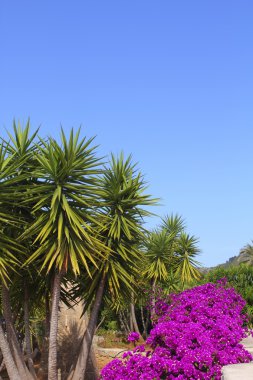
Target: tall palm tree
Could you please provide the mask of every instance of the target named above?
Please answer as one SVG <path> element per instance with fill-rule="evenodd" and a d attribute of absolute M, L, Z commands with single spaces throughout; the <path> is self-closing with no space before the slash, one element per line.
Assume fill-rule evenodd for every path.
<path fill-rule="evenodd" d="M 35 376 L 31 375 L 27 368 L 21 351 L 12 319 L 10 297 L 10 276 L 12 279 L 16 275 L 15 268 L 21 265 L 26 253 L 26 248 L 24 244 L 17 244 L 17 240 L 22 231 L 26 223 L 26 218 L 29 213 L 27 209 L 25 210 L 21 205 L 22 198 L 20 194 L 20 188 L 25 193 L 27 184 L 31 181 L 32 159 L 34 151 L 33 142 L 36 136 L 37 131 L 29 138 L 30 125 L 29 121 L 23 130 L 20 125 L 17 126 L 14 120 L 13 127 L 14 135 L 9 134 L 10 142 L 2 141 L 2 153 L 5 147 L 6 158 L 1 154 L 2 172 L 1 184 L 2 186 L 1 198 L 2 202 L 0 207 L 4 210 L 16 220 L 16 224 L 2 224 L 2 232 L 4 235 L 4 240 L 13 241 L 12 246 L 5 250 L 5 256 L 7 252 L 13 258 L 9 263 L 5 276 L 1 276 L 2 282 L 1 287 L 2 291 L 3 309 L 3 313 L 6 321 L 7 331 L 7 338 L 10 349 L 20 377 L 24 379 L 31 379 Z M 17 245 L 19 248 L 17 251 Z"/>
<path fill-rule="evenodd" d="M 86 301 L 90 301 L 94 296 L 94 301 L 92 305 L 89 322 L 84 335 L 82 346 L 74 373 L 69 375 L 69 379 L 78 380 L 83 380 L 85 376 L 87 361 L 91 345 L 97 322 L 98 314 L 101 304 L 105 292 L 109 293 L 114 300 L 125 292 L 130 299 L 134 286 L 133 281 L 133 274 L 137 272 L 136 263 L 140 258 L 141 254 L 137 247 L 140 240 L 143 236 L 143 218 L 151 214 L 142 207 L 155 204 L 155 200 L 145 193 L 146 187 L 142 174 L 136 170 L 136 164 L 133 165 L 131 155 L 126 160 L 122 154 L 117 158 L 112 154 L 110 165 L 105 167 L 104 172 L 99 183 L 101 202 L 100 214 L 101 226 L 99 233 L 101 239 L 104 245 L 110 249 L 109 253 L 101 263 L 98 269 L 94 268 L 93 283 L 86 291 Z"/>
<path fill-rule="evenodd" d="M 0 147 L 0 255 L 0 279 L 3 287 L 5 288 L 10 277 L 9 273 L 9 269 L 17 265 L 18 261 L 14 254 L 21 249 L 12 237 L 6 234 L 6 229 L 13 225 L 17 228 L 19 220 L 12 216 L 9 210 L 9 204 L 11 197 L 8 184 L 10 178 L 16 170 L 16 166 L 11 163 L 11 157 L 8 156 L 8 153 L 4 142 L 1 142 Z M 2 323 L 0 323 L 0 346 L 8 373 L 10 377 L 16 380 L 20 380 L 21 378 L 18 367 L 18 365 L 13 356 L 10 345 L 6 338 L 3 330 Z M 6 309 L 7 306 L 2 298 L 2 306 Z"/>
<path fill-rule="evenodd" d="M 62 279 L 68 272 L 79 275 L 81 265 L 91 276 L 90 265 L 96 266 L 103 257 L 101 253 L 103 246 L 95 235 L 93 225 L 99 224 L 93 213 L 93 208 L 96 201 L 95 196 L 97 192 L 96 177 L 100 172 L 99 161 L 95 154 L 95 147 L 91 146 L 93 139 L 80 138 L 80 129 L 75 135 L 72 128 L 68 141 L 62 129 L 61 134 L 61 144 L 51 138 L 46 141 L 41 140 L 41 145 L 37 146 L 38 152 L 35 157 L 37 165 L 34 175 L 39 183 L 35 186 L 29 188 L 30 200 L 34 205 L 33 212 L 39 216 L 24 233 L 22 238 L 33 237 L 35 243 L 40 245 L 25 263 L 28 264 L 34 262 L 48 273 L 53 273 L 52 299 L 49 344 L 48 373 L 48 380 L 57 380 L 57 346 L 58 312 L 61 284 Z"/>

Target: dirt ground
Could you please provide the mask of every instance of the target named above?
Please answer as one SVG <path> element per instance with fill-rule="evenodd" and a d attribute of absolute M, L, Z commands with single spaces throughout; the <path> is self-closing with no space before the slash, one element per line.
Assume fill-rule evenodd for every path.
<path fill-rule="evenodd" d="M 105 356 L 99 355 L 97 352 L 96 356 L 98 367 L 100 372 L 103 368 L 103 367 L 111 361 L 113 360 L 113 358 Z"/>

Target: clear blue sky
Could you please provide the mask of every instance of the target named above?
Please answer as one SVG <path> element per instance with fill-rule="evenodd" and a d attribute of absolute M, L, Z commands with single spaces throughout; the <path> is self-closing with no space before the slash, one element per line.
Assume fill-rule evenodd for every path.
<path fill-rule="evenodd" d="M 231 256 L 238 254 L 239 249 L 253 239 L 253 153 L 253 47 L 253 2 L 244 0 L 160 0 L 96 1 L 2 0 L 0 6 L 0 129 L 10 128 L 14 117 L 24 123 L 29 115 L 33 127 L 41 126 L 41 135 L 52 134 L 57 137 L 61 123 L 65 130 L 82 125 L 84 134 L 90 136 L 97 135 L 96 143 L 100 144 L 99 151 L 102 155 L 123 150 L 126 154 L 132 153 L 150 185 L 149 190 L 154 196 L 162 198 L 162 206 L 153 210 L 162 216 L 172 212 L 181 214 L 186 220 L 189 232 L 199 237 L 199 244 L 202 251 L 200 259 L 204 265 L 211 266 L 225 261 Z M 148 224 L 151 228 L 159 222 L 155 217 Z"/>

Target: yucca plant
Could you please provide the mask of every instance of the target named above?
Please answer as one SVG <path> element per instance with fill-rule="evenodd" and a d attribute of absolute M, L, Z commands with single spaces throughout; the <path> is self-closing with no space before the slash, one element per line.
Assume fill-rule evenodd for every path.
<path fill-rule="evenodd" d="M 90 302 L 94 296 L 94 301 L 91 309 L 89 322 L 84 336 L 81 349 L 74 372 L 70 374 L 69 379 L 80 380 L 85 378 L 86 367 L 93 336 L 96 327 L 98 315 L 102 300 L 105 293 L 116 300 L 123 292 L 130 297 L 134 286 L 134 275 L 136 272 L 137 261 L 140 259 L 141 253 L 137 247 L 140 240 L 144 236 L 143 231 L 144 216 L 145 217 L 151 214 L 143 207 L 154 204 L 156 200 L 152 199 L 149 195 L 145 193 L 146 187 L 142 174 L 137 171 L 135 163 L 133 165 L 131 155 L 125 160 L 122 153 L 118 158 L 112 155 L 110 165 L 106 166 L 99 182 L 99 193 L 101 201 L 100 214 L 101 227 L 98 232 L 103 244 L 110 249 L 110 253 L 106 255 L 104 260 L 99 263 L 99 267 L 94 269 L 92 286 L 85 293 L 85 299 Z"/>
<path fill-rule="evenodd" d="M 144 241 L 145 259 L 144 264 L 143 277 L 150 281 L 153 288 L 159 283 L 166 283 L 169 277 L 171 270 L 174 269 L 174 251 L 177 234 L 175 231 L 172 231 L 168 234 L 166 229 L 164 228 L 160 230 L 158 229 L 147 234 Z"/>
<path fill-rule="evenodd" d="M 199 270 L 201 266 L 200 262 L 196 260 L 196 256 L 200 254 L 200 250 L 197 245 L 198 244 L 198 240 L 195 236 L 191 236 L 183 231 L 178 239 L 177 249 L 175 253 L 175 262 L 176 270 L 175 274 L 178 276 L 182 283 L 184 289 L 185 285 L 191 283 L 196 280 L 200 280 L 201 274 Z"/>
<path fill-rule="evenodd" d="M 12 355 L 12 369 L 6 366 L 11 379 L 10 370 L 13 376 L 13 369 L 18 374 L 18 378 L 27 379 L 32 379 L 33 377 L 27 369 L 22 352 L 21 352 L 11 314 L 10 289 L 10 277 L 13 282 L 14 277 L 18 276 L 17 271 L 25 260 L 27 252 L 25 243 L 20 244 L 18 240 L 27 223 L 27 218 L 29 214 L 29 210 L 21 205 L 23 198 L 25 198 L 27 193 L 27 185 L 31 182 L 32 178 L 33 165 L 34 139 L 36 138 L 37 130 L 31 137 L 29 136 L 30 128 L 29 120 L 24 130 L 13 121 L 13 135 L 9 133 L 10 142 L 2 141 L 1 149 L 1 173 L 0 184 L 1 190 L 0 201 L 1 215 L 6 214 L 7 220 L 12 221 L 6 223 L 2 218 L 0 227 L 2 238 L 6 244 L 1 244 L 1 261 L 8 259 L 7 265 L 5 265 L 5 274 L 2 270 L 1 282 L 3 315 L 6 321 L 8 346 Z M 5 362 L 8 359 L 4 358 Z"/>
<path fill-rule="evenodd" d="M 82 267 L 91 276 L 90 266 L 98 267 L 102 258 L 103 246 L 93 230 L 98 223 L 98 219 L 94 217 L 94 208 L 96 204 L 97 184 L 96 178 L 100 172 L 100 163 L 95 153 L 95 149 L 92 145 L 93 139 L 80 138 L 80 129 L 75 135 L 72 129 L 68 140 L 61 130 L 61 144 L 49 137 L 47 141 L 41 140 L 41 144 L 37 146 L 38 152 L 35 156 L 37 163 L 34 175 L 37 181 L 36 186 L 29 188 L 30 199 L 33 203 L 33 212 L 38 215 L 36 219 L 25 232 L 22 237 L 25 239 L 29 237 L 33 237 L 33 244 L 39 244 L 37 248 L 27 261 L 26 264 L 34 263 L 48 274 L 53 273 L 53 279 L 51 314 L 49 345 L 48 372 L 48 379 L 53 380 L 57 379 L 57 348 L 58 310 L 62 277 L 68 273 L 79 274 Z"/>
<path fill-rule="evenodd" d="M 172 288 L 172 274 L 175 278 L 175 290 L 178 286 L 178 279 L 184 288 L 185 284 L 200 278 L 200 274 L 199 270 L 200 264 L 195 258 L 200 252 L 200 251 L 197 245 L 198 241 L 194 236 L 191 236 L 185 232 L 185 223 L 181 216 L 172 214 L 163 218 L 161 226 L 155 230 L 147 234 L 145 241 L 144 239 L 145 264 L 143 272 L 143 276 L 151 281 L 151 284 L 153 288 L 158 284 L 162 284 L 165 288 Z"/>
<path fill-rule="evenodd" d="M 12 216 L 9 210 L 9 202 L 12 197 L 9 191 L 8 180 L 13 174 L 15 172 L 16 166 L 11 163 L 11 158 L 8 154 L 4 142 L 2 142 L 0 146 L 0 277 L 2 286 L 6 287 L 7 282 L 9 278 L 9 270 L 18 264 L 18 260 L 15 255 L 20 249 L 20 246 L 18 246 L 14 239 L 6 234 L 6 229 L 13 225 L 17 228 L 19 220 Z M 7 341 L 1 323 L 0 325 L 0 346 L 9 376 L 14 379 L 20 379 L 17 364 L 14 359 L 9 342 Z M 6 307 L 3 298 L 2 300 L 2 307 Z"/>

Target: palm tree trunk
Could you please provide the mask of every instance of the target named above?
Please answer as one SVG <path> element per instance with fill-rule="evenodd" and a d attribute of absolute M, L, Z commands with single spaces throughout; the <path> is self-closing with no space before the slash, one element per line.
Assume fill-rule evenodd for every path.
<path fill-rule="evenodd" d="M 53 286 L 52 303 L 51 317 L 50 326 L 49 347 L 48 364 L 48 380 L 57 380 L 58 376 L 57 365 L 57 341 L 58 327 L 59 305 L 60 297 L 61 283 L 61 279 L 62 275 L 57 271 L 54 276 Z"/>
<path fill-rule="evenodd" d="M 121 313 L 119 310 L 119 314 L 118 312 L 120 327 L 121 331 L 125 330 L 125 328 Z"/>
<path fill-rule="evenodd" d="M 153 324 L 153 319 L 155 316 L 155 309 L 156 299 L 155 294 L 156 286 L 156 282 L 157 281 L 153 280 L 152 285 L 152 292 L 151 307 L 151 321 Z"/>
<path fill-rule="evenodd" d="M 141 335 L 139 329 L 136 318 L 135 309 L 133 302 L 132 304 L 131 302 L 130 307 L 131 313 L 133 325 L 133 330 Z"/>
<path fill-rule="evenodd" d="M 85 380 L 95 380 L 99 379 L 99 371 L 97 362 L 95 354 L 93 347 L 91 347 L 89 356 L 87 364 L 87 367 L 85 375 Z"/>
<path fill-rule="evenodd" d="M 33 377 L 36 378 L 36 375 L 33 363 L 32 355 L 31 340 L 30 330 L 29 317 L 29 298 L 27 284 L 25 284 L 24 287 L 24 315 L 25 335 L 25 344 L 27 359 L 28 363 L 28 367 Z"/>
<path fill-rule="evenodd" d="M 11 380 L 22 380 L 22 379 L 19 374 L 17 367 L 14 360 L 9 346 L 7 341 L 6 340 L 3 329 L 1 323 L 0 325 L 0 345 L 1 351 L 3 355 L 4 361 L 7 371 L 8 375 Z"/>
<path fill-rule="evenodd" d="M 21 378 L 25 380 L 34 380 L 27 367 L 25 363 L 24 357 L 19 344 L 14 326 L 12 321 L 12 317 L 9 290 L 3 282 L 2 285 L 2 298 L 3 314 L 6 322 L 7 338 L 9 345 L 19 373 Z"/>
<path fill-rule="evenodd" d="M 132 331 L 131 327 L 129 323 L 130 318 L 128 318 L 128 313 L 129 315 L 128 311 L 124 312 L 126 311 L 123 311 L 123 316 L 124 322 L 127 328 L 127 334 L 128 334 Z"/>
<path fill-rule="evenodd" d="M 46 292 L 45 299 L 45 331 L 45 337 L 48 338 L 49 338 L 50 332 L 50 301 L 49 294 L 50 293 Z"/>
<path fill-rule="evenodd" d="M 124 319 L 123 312 L 119 311 L 119 319 L 122 332 L 123 330 L 126 336 L 129 334 L 130 330 L 128 325 L 126 324 Z"/>
<path fill-rule="evenodd" d="M 129 316 L 129 321 L 130 331 L 132 332 L 134 329 L 132 315 L 130 311 Z"/>
<path fill-rule="evenodd" d="M 39 379 L 43 379 L 47 378 L 48 372 L 48 347 L 49 343 L 50 327 L 50 312 L 51 308 L 50 295 L 48 289 L 45 294 L 45 333 L 42 344 L 41 353 L 40 366 L 38 374 Z M 50 289 L 53 290 L 53 287 Z"/>
<path fill-rule="evenodd" d="M 147 337 L 147 318 L 145 322 L 144 313 L 143 306 L 141 306 L 141 317 L 143 329 L 143 336 L 145 340 Z"/>
<path fill-rule="evenodd" d="M 141 335 L 139 329 L 138 324 L 136 318 L 134 302 L 134 297 L 133 292 L 131 297 L 132 299 L 130 305 L 130 309 L 131 317 L 133 325 L 133 330 Z"/>
<path fill-rule="evenodd" d="M 80 351 L 74 373 L 68 376 L 68 380 L 84 380 L 87 367 L 88 360 L 91 348 L 93 338 L 96 328 L 99 310 L 101 306 L 105 286 L 106 282 L 106 276 L 104 273 L 99 285 L 91 312 L 87 328 L 85 331 L 82 342 Z"/>
<path fill-rule="evenodd" d="M 4 359 L 3 357 L 0 367 L 0 373 L 4 370 L 6 370 L 6 366 L 4 360 Z M 0 375 L 0 380 L 1 380 L 1 376 Z"/>

